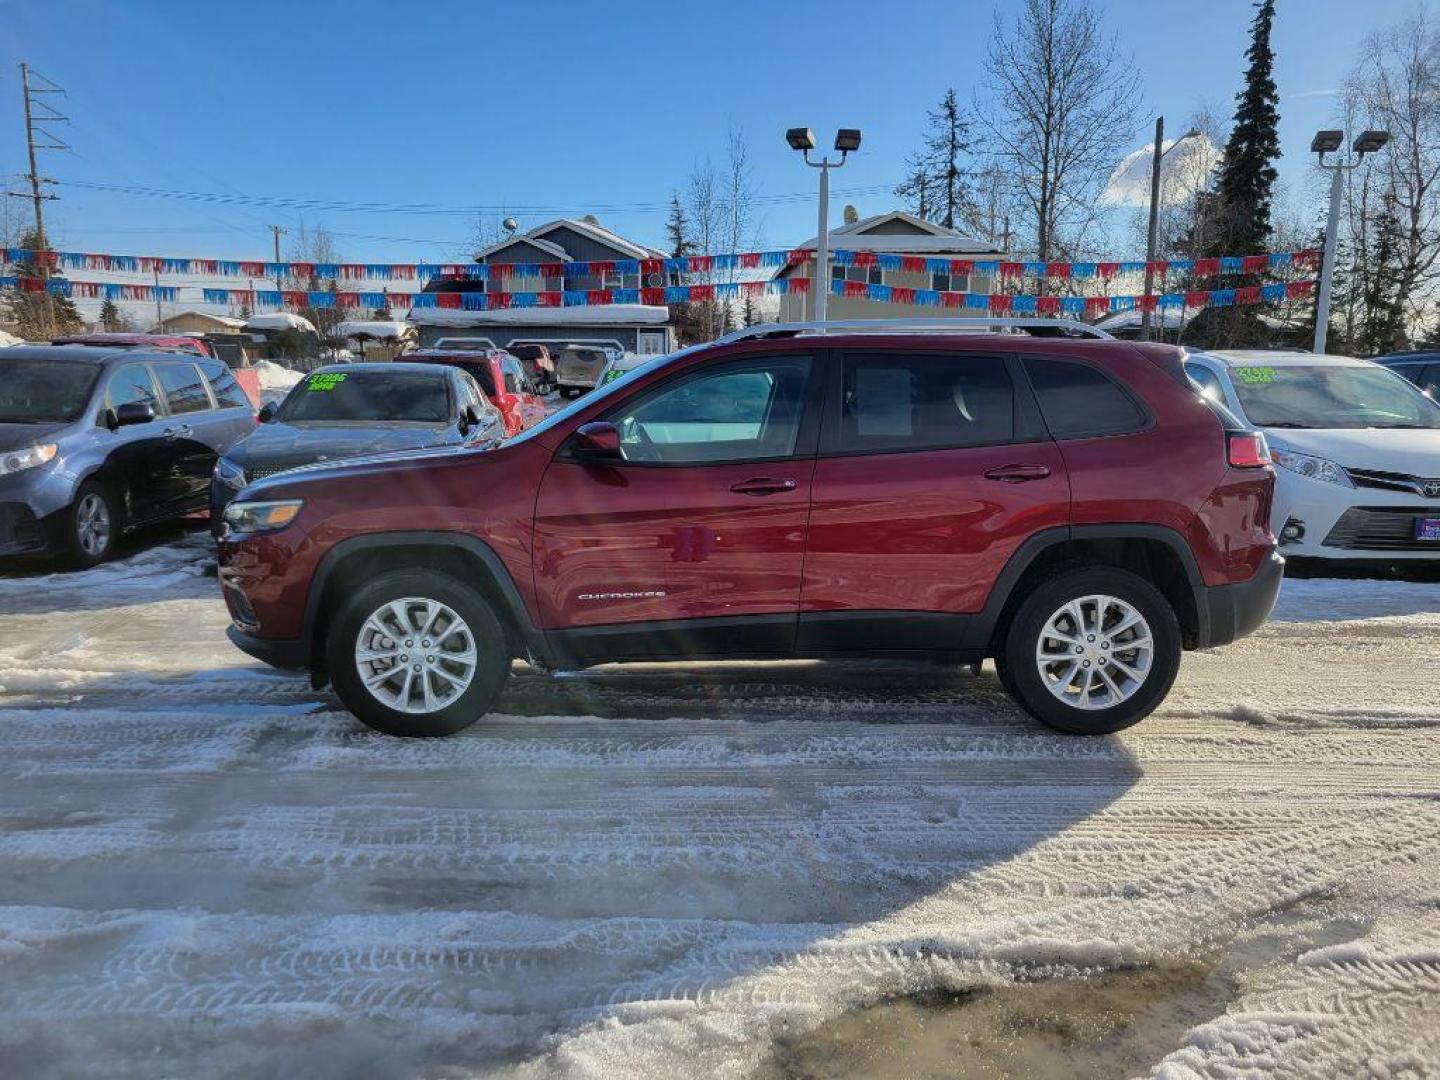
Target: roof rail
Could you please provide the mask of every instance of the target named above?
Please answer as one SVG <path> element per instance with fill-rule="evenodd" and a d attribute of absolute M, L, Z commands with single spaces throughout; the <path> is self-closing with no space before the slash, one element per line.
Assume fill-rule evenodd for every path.
<path fill-rule="evenodd" d="M 716 344 L 756 338 L 817 335 L 836 332 L 957 333 L 997 332 L 1010 333 L 1034 329 L 1048 329 L 1097 339 L 1114 340 L 1112 335 L 1096 327 L 1077 320 L 1038 318 L 986 317 L 934 317 L 907 319 L 871 319 L 837 320 L 758 324 L 729 333 L 716 340 Z"/>

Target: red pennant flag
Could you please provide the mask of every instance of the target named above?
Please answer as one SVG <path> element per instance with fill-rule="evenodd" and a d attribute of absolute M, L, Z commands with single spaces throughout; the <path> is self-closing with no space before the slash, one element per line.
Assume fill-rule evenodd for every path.
<path fill-rule="evenodd" d="M 641 293 L 642 303 L 646 305 L 658 306 L 666 303 L 664 288 L 642 288 Z"/>
<path fill-rule="evenodd" d="M 1211 294 L 1209 290 L 1200 290 L 1202 291 L 1187 292 L 1185 295 L 1185 302 L 1186 306 L 1191 307 L 1202 308 L 1208 306 Z"/>
<path fill-rule="evenodd" d="M 1220 271 L 1220 260 L 1217 258 L 1202 258 L 1195 260 L 1194 267 L 1194 271 L 1197 275 L 1204 276 L 1217 275 Z"/>
<path fill-rule="evenodd" d="M 1287 298 L 1295 298 L 1309 295 L 1313 290 L 1315 283 L 1314 281 L 1304 281 L 1300 282 L 1286 283 L 1286 294 Z"/>
<path fill-rule="evenodd" d="M 914 305 L 916 301 L 916 291 L 913 287 L 892 287 L 891 298 L 891 302 L 900 305 Z"/>
<path fill-rule="evenodd" d="M 791 293 L 804 295 L 809 293 L 811 282 L 809 278 L 804 277 L 789 279 L 788 291 Z"/>
<path fill-rule="evenodd" d="M 1046 264 L 1046 278 L 1067 279 L 1071 277 L 1071 263 L 1067 262 L 1051 262 Z"/>
<path fill-rule="evenodd" d="M 1003 294 L 995 293 L 990 295 L 988 299 L 988 310 L 992 312 L 1009 312 L 1012 308 L 1012 297 L 1007 294 Z"/>
<path fill-rule="evenodd" d="M 589 264 L 591 274 L 603 280 L 606 276 L 615 274 L 615 261 L 605 260 L 593 261 Z"/>
<path fill-rule="evenodd" d="M 740 283 L 740 291 L 742 296 L 755 298 L 765 295 L 765 290 L 767 283 L 764 281 L 748 281 Z"/>
<path fill-rule="evenodd" d="M 1158 296 L 1154 294 L 1139 295 L 1135 299 L 1137 309 L 1142 311 L 1152 311 L 1156 309 L 1158 302 Z"/>
<path fill-rule="evenodd" d="M 1085 299 L 1085 310 L 1088 315 L 1096 315 L 1108 312 L 1109 308 L 1109 298 L 1104 296 L 1092 296 Z"/>
<path fill-rule="evenodd" d="M 692 302 L 700 302 L 711 301 L 714 299 L 715 291 L 714 286 L 709 284 L 697 284 L 689 287 L 689 296 Z"/>
<path fill-rule="evenodd" d="M 794 249 L 787 253 L 787 263 L 790 265 L 797 265 L 809 261 L 813 256 L 813 252 L 805 249 Z"/>
<path fill-rule="evenodd" d="M 713 268 L 713 257 L 706 255 L 700 256 L 692 256 L 687 260 L 689 272 L 698 274 L 709 273 Z"/>
<path fill-rule="evenodd" d="M 876 254 L 873 252 L 854 252 L 852 255 L 852 265 L 857 268 L 867 268 L 875 266 L 877 262 Z"/>
<path fill-rule="evenodd" d="M 307 306 L 308 300 L 308 293 L 304 291 L 294 290 L 287 290 L 282 293 L 282 301 L 284 305 L 295 307 L 303 307 Z M 450 294 L 455 295 L 458 299 L 458 294 Z"/>
<path fill-rule="evenodd" d="M 864 282 L 845 280 L 843 284 L 843 295 L 847 297 L 866 297 L 868 294 L 868 285 Z"/>
<path fill-rule="evenodd" d="M 344 308 L 356 308 L 360 307 L 360 294 L 357 292 L 345 291 L 347 292 L 336 292 L 335 297 L 337 306 Z"/>
<path fill-rule="evenodd" d="M 760 267 L 760 253 L 755 252 L 743 253 L 740 257 L 740 266 L 744 269 L 751 269 Z"/>
<path fill-rule="evenodd" d="M 436 294 L 437 302 L 437 307 L 448 309 L 458 309 L 462 307 L 462 294 L 457 292 L 441 292 Z"/>
<path fill-rule="evenodd" d="M 1000 267 L 1000 275 L 1002 278 L 1007 277 L 1018 277 L 1023 275 L 1024 271 L 1024 264 L 1020 262 L 1001 262 Z"/>
<path fill-rule="evenodd" d="M 1261 295 L 1259 286 L 1249 286 L 1247 287 L 1241 287 L 1236 289 L 1235 303 L 1238 305 L 1256 304 L 1260 302 Z"/>
<path fill-rule="evenodd" d="M 950 260 L 950 268 L 949 272 L 951 276 L 967 276 L 972 273 L 974 264 L 972 260 Z"/>
<path fill-rule="evenodd" d="M 942 306 L 949 308 L 965 308 L 966 293 L 955 291 L 942 291 L 940 294 Z"/>
<path fill-rule="evenodd" d="M 1107 280 L 1112 278 L 1119 272 L 1120 266 L 1119 262 L 1100 262 L 1097 266 L 1097 270 L 1100 277 Z"/>
<path fill-rule="evenodd" d="M 1243 270 L 1248 273 L 1256 273 L 1263 272 L 1268 269 L 1269 263 L 1269 257 L 1266 255 L 1254 255 L 1244 257 L 1242 264 Z"/>
<path fill-rule="evenodd" d="M 264 266 L 262 262 L 240 262 L 241 273 L 248 277 L 264 277 Z"/>
<path fill-rule="evenodd" d="M 613 294 L 612 290 L 606 289 L 592 290 L 587 292 L 586 296 L 588 304 L 593 306 L 608 305 L 613 303 Z"/>
<path fill-rule="evenodd" d="M 913 256 L 901 256 L 901 271 L 907 273 L 924 273 L 926 270 L 926 263 L 924 258 Z"/>
<path fill-rule="evenodd" d="M 657 275 L 663 273 L 663 261 L 659 259 L 647 259 L 641 261 L 641 268 L 642 274 L 646 276 L 653 275 Z"/>
<path fill-rule="evenodd" d="M 1061 298 L 1057 296 L 1038 296 L 1036 303 L 1037 314 L 1048 316 L 1058 315 L 1061 310 Z"/>
<path fill-rule="evenodd" d="M 537 306 L 545 308 L 555 308 L 563 306 L 563 291 L 548 290 L 537 293 Z"/>

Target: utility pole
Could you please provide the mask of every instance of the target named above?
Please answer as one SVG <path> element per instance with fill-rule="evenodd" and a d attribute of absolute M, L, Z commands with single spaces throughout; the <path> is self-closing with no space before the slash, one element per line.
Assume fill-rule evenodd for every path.
<path fill-rule="evenodd" d="M 277 293 L 283 290 L 282 279 L 278 267 L 281 260 L 280 251 L 280 237 L 289 231 L 278 225 L 267 226 L 273 234 L 274 250 L 274 261 L 277 265 L 275 280 Z"/>
<path fill-rule="evenodd" d="M 33 204 L 37 251 L 42 254 L 38 269 L 44 287 L 47 327 L 52 337 L 55 330 L 54 302 L 48 291 L 49 263 L 43 254 L 50 250 L 44 227 L 43 202 L 58 198 L 41 190 L 43 185 L 55 182 L 38 174 L 36 150 L 69 150 L 70 146 L 43 125 L 68 122 L 68 118 L 42 100 L 37 100 L 36 94 L 64 94 L 64 90 L 50 80 L 29 68 L 27 63 L 21 61 L 20 66 L 28 151 L 30 198 Z M 19 193 L 9 192 L 11 196 L 28 197 Z M 47 141 L 37 142 L 37 135 Z"/>
<path fill-rule="evenodd" d="M 1186 140 L 1201 135 L 1197 129 L 1192 129 L 1168 147 L 1163 146 L 1164 123 L 1163 116 L 1157 116 L 1153 149 L 1149 218 L 1147 234 L 1146 266 L 1144 276 L 1144 294 L 1152 294 L 1154 283 L 1153 264 L 1156 260 L 1158 236 L 1158 216 L 1161 194 L 1161 170 L 1163 157 Z M 1150 341 L 1153 313 L 1154 309 L 1147 307 L 1142 314 L 1140 340 Z"/>
<path fill-rule="evenodd" d="M 163 319 L 159 289 L 159 284 L 158 267 L 152 267 L 153 271 L 153 294 L 155 301 L 157 319 L 155 328 L 158 333 L 162 330 Z"/>

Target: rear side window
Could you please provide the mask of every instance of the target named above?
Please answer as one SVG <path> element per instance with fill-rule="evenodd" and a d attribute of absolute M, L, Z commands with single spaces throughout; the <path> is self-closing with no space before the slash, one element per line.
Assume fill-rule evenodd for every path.
<path fill-rule="evenodd" d="M 1130 395 L 1101 371 L 1082 363 L 1061 360 L 1028 358 L 1025 364 L 1045 421 L 1053 437 L 1059 439 L 1125 434 L 1141 430 L 1148 424 L 1146 414 Z"/>
<path fill-rule="evenodd" d="M 212 407 L 203 379 L 198 368 L 192 363 L 158 363 L 154 366 L 167 402 L 167 408 L 170 414 L 179 415 L 207 410 Z"/>
<path fill-rule="evenodd" d="M 913 354 L 847 355 L 844 360 L 841 433 L 841 451 L 883 452 L 999 444 L 1013 441 L 1015 434 L 1014 388 L 1002 357 Z"/>
<path fill-rule="evenodd" d="M 230 369 L 223 362 L 212 360 L 200 361 L 200 367 L 207 377 L 219 408 L 250 407 L 249 399 L 239 385 Z"/>
<path fill-rule="evenodd" d="M 1435 398 L 1440 399 L 1440 363 L 1435 363 L 1427 366 L 1419 372 L 1419 376 L 1416 380 L 1418 386 Z"/>
<path fill-rule="evenodd" d="M 160 412 L 160 402 L 147 366 L 143 364 L 126 364 L 118 369 L 111 377 L 106 393 L 106 406 L 112 409 L 127 403 L 140 403 L 149 404 L 156 412 Z"/>

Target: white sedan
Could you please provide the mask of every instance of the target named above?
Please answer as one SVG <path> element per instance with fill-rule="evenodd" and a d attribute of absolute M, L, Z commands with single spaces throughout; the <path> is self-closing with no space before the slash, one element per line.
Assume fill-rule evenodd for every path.
<path fill-rule="evenodd" d="M 1185 370 L 1201 389 L 1265 433 L 1278 470 L 1271 521 L 1287 557 L 1380 561 L 1440 560 L 1440 405 L 1399 375 L 1369 361 L 1333 355 L 1247 350 L 1188 353 Z"/>

